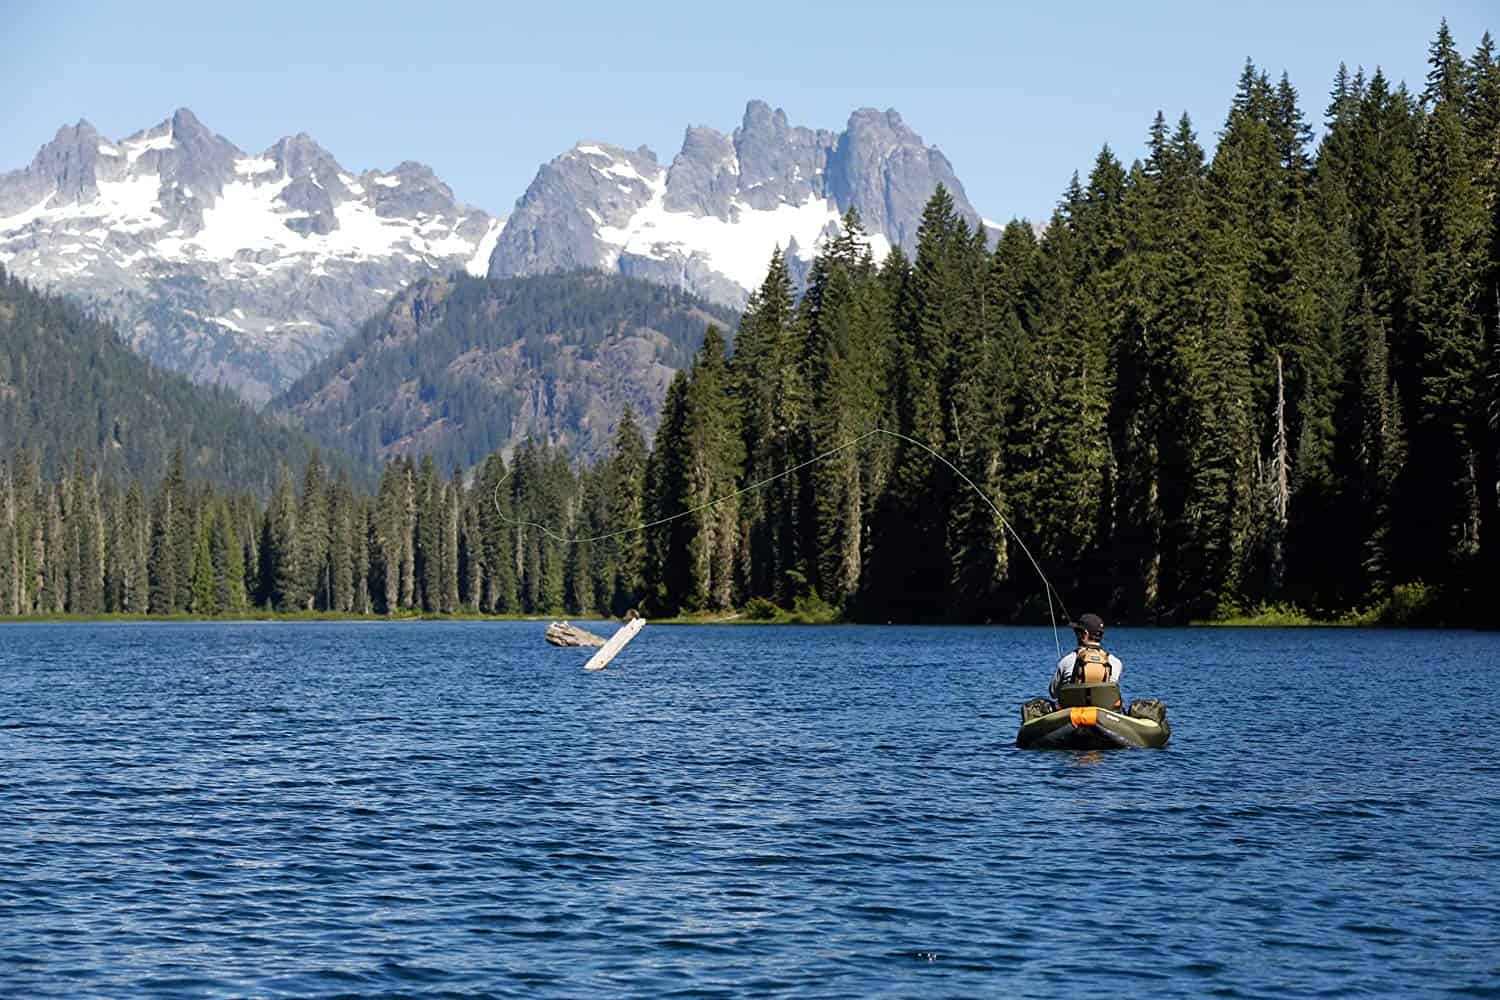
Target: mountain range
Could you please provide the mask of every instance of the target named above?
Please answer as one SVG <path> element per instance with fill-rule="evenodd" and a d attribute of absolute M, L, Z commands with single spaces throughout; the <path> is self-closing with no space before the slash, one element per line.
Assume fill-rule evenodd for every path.
<path fill-rule="evenodd" d="M 108 140 L 86 121 L 59 129 L 27 167 L 0 175 L 0 265 L 35 285 L 80 299 L 118 324 L 127 343 L 156 362 L 203 383 L 223 384 L 253 403 L 263 403 L 328 353 L 412 280 L 465 268 L 483 273 L 503 222 L 460 203 L 429 168 L 414 162 L 352 175 L 305 133 L 284 138 L 257 155 L 247 154 L 183 109 L 159 124 L 118 141 Z"/>
<path fill-rule="evenodd" d="M 490 323 L 491 329 L 464 332 L 492 367 L 481 377 L 437 379 L 475 403 L 484 396 L 516 420 L 515 429 L 486 419 L 481 437 L 509 445 L 523 432 L 593 453 L 625 403 L 638 407 L 649 431 L 669 373 L 697 345 L 678 346 L 680 317 L 734 327 L 734 312 L 761 281 L 773 249 L 782 247 L 795 281 L 850 208 L 859 213 L 877 259 L 896 246 L 914 251 L 923 205 L 941 183 L 970 227 L 984 226 L 947 159 L 891 111 L 856 110 L 840 132 L 792 126 L 783 111 L 752 100 L 732 134 L 691 126 L 677 155 L 665 167 L 651 150 L 585 140 L 542 166 L 507 220 L 466 205 L 427 167 L 408 160 L 389 170 L 349 171 L 305 133 L 283 138 L 261 153 L 248 154 L 183 109 L 151 128 L 111 141 L 86 121 L 61 128 L 26 167 L 0 175 L 0 266 L 34 286 L 66 296 L 119 327 L 122 341 L 160 365 L 263 406 L 298 383 L 279 410 L 316 433 L 318 420 L 363 436 L 354 450 L 372 458 L 404 453 L 455 432 L 430 384 L 414 405 L 371 397 L 374 384 L 395 391 L 411 379 L 363 378 L 360 412 L 331 406 L 360 363 L 350 350 L 385 350 L 412 308 L 433 307 L 407 334 L 434 337 L 455 287 L 464 303 L 482 294 L 454 281 L 463 273 L 497 280 L 589 271 L 645 280 L 689 297 L 630 318 L 642 295 L 627 281 L 537 286 L 548 291 L 493 291 L 484 309 L 463 307 L 463 323 Z M 562 310 L 547 351 L 513 347 L 534 334 L 523 320 L 533 308 Z M 566 294 L 580 294 L 592 304 L 587 323 L 565 310 Z M 438 367 L 461 362 L 433 356 L 422 361 L 430 382 Z M 622 294 L 625 313 L 598 305 L 600 295 Z M 448 451 L 468 454 L 472 425 Z M 599 367 L 606 362 L 642 368 L 612 375 Z"/>

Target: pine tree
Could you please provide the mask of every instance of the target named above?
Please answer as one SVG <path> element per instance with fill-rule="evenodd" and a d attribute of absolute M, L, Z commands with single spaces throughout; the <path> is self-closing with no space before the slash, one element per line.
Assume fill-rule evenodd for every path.
<path fill-rule="evenodd" d="M 735 560 L 738 550 L 739 509 L 733 497 L 706 509 L 705 504 L 735 492 L 743 461 L 741 432 L 729 392 L 729 375 L 724 338 L 717 328 L 710 325 L 690 373 L 684 394 L 682 422 L 683 444 L 686 450 L 682 481 L 685 507 L 697 509 L 691 516 L 683 518 L 688 576 L 682 602 L 689 611 L 731 607 L 734 599 Z"/>
<path fill-rule="evenodd" d="M 296 598 L 299 607 L 309 610 L 330 607 L 330 560 L 329 489 L 320 454 L 315 450 L 304 468 L 303 481 L 297 512 L 298 577 Z"/>
<path fill-rule="evenodd" d="M 418 487 L 415 467 L 409 458 L 402 461 L 398 478 L 397 502 L 400 520 L 397 526 L 400 542 L 399 578 L 400 582 L 400 607 L 405 610 L 418 608 L 418 584 L 417 569 Z"/>
<path fill-rule="evenodd" d="M 244 562 L 244 548 L 236 526 L 231 503 L 222 501 L 216 505 L 210 528 L 210 555 L 213 577 L 214 596 L 213 601 L 217 612 L 232 614 L 243 612 L 248 602 L 245 588 L 246 568 Z"/>
<path fill-rule="evenodd" d="M 68 611 L 77 614 L 96 615 L 104 610 L 105 559 L 105 530 L 97 473 L 86 467 L 81 451 L 76 451 L 67 491 L 67 509 L 69 545 Z"/>
<path fill-rule="evenodd" d="M 1481 582 L 1476 597 L 1481 606 L 1493 606 L 1500 593 L 1500 64 L 1490 35 L 1486 32 L 1470 64 L 1467 114 L 1469 132 L 1474 141 L 1474 161 L 1477 167 L 1480 196 L 1486 208 L 1487 247 L 1477 300 L 1485 338 L 1479 395 L 1482 418 L 1478 426 L 1476 468 L 1480 506 L 1480 562 L 1476 575 Z"/>
<path fill-rule="evenodd" d="M 460 530 L 464 492 L 462 471 L 456 468 L 451 479 L 447 484 L 439 484 L 442 491 L 441 503 L 442 519 L 442 611 L 447 614 L 453 614 L 460 610 Z"/>
<path fill-rule="evenodd" d="M 955 345 L 965 332 L 968 318 L 962 304 L 966 285 L 974 280 L 972 235 L 957 213 L 951 196 L 940 184 L 924 209 L 908 293 L 891 302 L 896 343 L 894 389 L 898 400 L 899 432 L 942 453 L 947 447 L 950 424 L 944 397 L 945 384 L 951 382 Z M 889 488 L 874 517 L 873 531 L 886 542 L 868 570 L 872 585 L 866 601 L 870 616 L 908 620 L 934 620 L 948 616 L 951 567 L 947 550 L 954 477 L 922 448 L 902 442 L 895 450 Z"/>
<path fill-rule="evenodd" d="M 1109 597 L 1096 582 L 1095 553 L 1105 549 L 1113 500 L 1108 421 L 1115 377 L 1110 358 L 1111 333 L 1119 324 L 1118 268 L 1123 254 L 1125 174 L 1110 150 L 1103 149 L 1086 186 L 1074 179 L 1042 242 L 1034 273 L 1041 305 L 1035 313 L 1023 360 L 1028 376 L 1016 392 L 1020 416 L 1010 427 L 1006 463 L 1012 474 L 1004 493 L 1015 502 L 1020 533 L 1039 542 L 1064 589 L 1093 603 Z M 1045 598 L 1033 585 L 1028 592 Z"/>
<path fill-rule="evenodd" d="M 19 594 L 21 586 L 20 553 L 16 531 L 17 509 L 13 475 L 8 465 L 0 463 L 0 616 L 14 616 L 19 614 Z"/>
<path fill-rule="evenodd" d="M 1290 494 L 1284 521 L 1270 526 L 1272 540 L 1285 542 L 1284 559 L 1277 560 L 1274 543 L 1269 545 L 1265 567 L 1266 598 L 1276 600 L 1290 597 L 1307 608 L 1331 608 L 1349 562 L 1342 534 L 1349 524 L 1340 499 L 1349 470 L 1339 422 L 1349 364 L 1345 357 L 1350 343 L 1358 344 L 1357 305 L 1361 287 L 1361 262 L 1357 247 L 1360 124 L 1362 96 L 1343 65 L 1334 81 L 1325 120 L 1325 133 L 1302 210 L 1296 214 L 1292 274 L 1288 291 L 1293 334 L 1286 348 L 1293 374 L 1289 400 L 1292 416 L 1286 432 L 1287 441 L 1296 441 L 1295 456 L 1282 456 L 1273 449 L 1266 465 L 1282 464 L 1291 467 Z"/>
<path fill-rule="evenodd" d="M 356 601 L 356 503 L 348 477 L 344 472 L 334 484 L 329 499 L 328 570 L 329 610 L 347 614 L 353 612 Z"/>
<path fill-rule="evenodd" d="M 209 530 L 206 524 L 201 524 L 194 533 L 194 570 L 192 586 L 192 599 L 189 609 L 193 614 L 212 616 L 219 612 L 210 543 Z"/>
<path fill-rule="evenodd" d="M 687 446 L 687 407 L 688 373 L 679 371 L 669 384 L 662 410 L 661 422 L 647 463 L 644 502 L 647 520 L 655 525 L 645 534 L 646 608 L 655 617 L 675 615 L 685 606 L 693 582 L 687 542 L 688 532 L 687 518 L 678 516 L 688 509 L 690 497 L 686 464 Z"/>
<path fill-rule="evenodd" d="M 593 539 L 603 532 L 603 496 L 600 482 L 602 469 L 583 469 L 578 478 L 576 533 L 577 539 L 565 548 L 565 605 L 572 614 L 586 617 L 595 615 L 601 605 L 599 591 L 603 589 L 598 578 L 598 543 Z"/>
<path fill-rule="evenodd" d="M 454 485 L 461 499 L 459 534 L 460 603 L 465 611 L 480 612 L 483 598 L 484 545 L 481 532 L 479 506 L 483 499 L 481 492 L 465 490 L 461 480 Z"/>
<path fill-rule="evenodd" d="M 483 464 L 479 482 L 479 495 L 484 567 L 484 598 L 481 609 L 491 613 L 514 613 L 520 606 L 517 588 L 516 545 L 513 525 L 513 492 L 504 486 L 510 474 L 502 455 L 495 453 Z"/>
<path fill-rule="evenodd" d="M 1171 135 L 1160 112 L 1150 129 L 1149 154 L 1141 173 L 1141 190 L 1131 223 L 1139 262 L 1124 274 L 1126 341 L 1145 366 L 1145 424 L 1152 438 L 1140 444 L 1132 458 L 1140 464 L 1130 472 L 1136 552 L 1140 600 L 1149 613 L 1176 619 L 1191 611 L 1186 603 L 1203 598 L 1196 589 L 1204 576 L 1192 562 L 1192 549 L 1200 534 L 1190 502 L 1195 471 L 1194 444 L 1183 431 L 1196 427 L 1208 364 L 1204 356 L 1203 279 L 1209 228 L 1202 152 L 1185 117 Z"/>
<path fill-rule="evenodd" d="M 374 601 L 372 597 L 372 541 L 374 513 L 369 502 L 362 498 L 355 506 L 352 529 L 354 536 L 354 612 L 361 615 L 368 615 L 375 612 Z"/>
<path fill-rule="evenodd" d="M 877 426 L 885 380 L 887 342 L 886 311 L 878 300 L 879 287 L 867 237 L 856 212 L 849 210 L 840 233 L 814 263 L 812 282 L 803 304 L 808 383 L 811 388 L 812 416 L 809 428 L 809 452 L 829 456 L 810 468 L 809 483 L 814 500 L 811 511 L 817 555 L 814 584 L 819 595 L 836 609 L 845 609 L 859 592 L 863 574 L 866 514 L 871 503 L 866 472 L 871 450 L 843 448 Z"/>
<path fill-rule="evenodd" d="M 577 486 L 568 457 L 561 449 L 542 449 L 538 468 L 539 474 L 533 499 L 533 521 L 550 526 L 555 533 L 566 538 L 577 535 Z M 539 541 L 539 611 L 554 614 L 563 613 L 565 598 L 564 580 L 567 544 L 544 535 Z"/>
<path fill-rule="evenodd" d="M 612 615 L 619 616 L 639 604 L 644 588 L 645 545 L 643 532 L 634 529 L 644 523 L 644 497 L 647 448 L 633 410 L 627 407 L 618 425 L 606 475 L 606 530 L 613 532 L 625 532 L 607 541 L 607 565 L 611 568 L 606 580 L 609 593 L 606 607 Z"/>
<path fill-rule="evenodd" d="M 298 530 L 299 509 L 289 470 L 282 466 L 279 472 L 277 484 L 264 518 L 261 564 L 263 600 L 280 611 L 297 610 L 305 607 L 307 599 L 302 590 L 304 575 L 300 542 L 306 535 Z"/>
<path fill-rule="evenodd" d="M 431 455 L 422 458 L 415 486 L 416 508 L 415 564 L 420 596 L 418 605 L 424 612 L 433 613 L 441 611 L 443 596 L 443 554 L 444 516 L 442 500 L 443 487 Z"/>
<path fill-rule="evenodd" d="M 22 615 L 33 614 L 38 608 L 38 598 L 42 583 L 43 564 L 42 485 L 38 461 L 34 452 L 23 448 L 17 453 L 13 466 L 15 471 L 14 492 L 16 499 L 16 529 L 17 561 L 20 577 L 17 595 L 18 613 Z"/>
<path fill-rule="evenodd" d="M 172 557 L 172 526 L 181 518 L 178 509 L 180 501 L 173 490 L 163 487 L 157 494 L 151 520 L 151 544 L 148 568 L 150 582 L 149 611 L 154 614 L 170 614 L 179 610 L 176 600 L 177 588 L 177 563 Z"/>
<path fill-rule="evenodd" d="M 59 614 L 66 611 L 67 542 L 63 514 L 62 488 L 59 484 L 45 489 L 40 504 L 40 540 L 37 563 L 41 570 L 37 599 L 38 609 L 47 614 Z"/>
<path fill-rule="evenodd" d="M 793 467 L 808 457 L 806 429 L 811 402 L 804 364 L 804 331 L 793 304 L 792 285 L 784 256 L 779 249 L 773 253 L 764 283 L 752 296 L 740 324 L 731 371 L 731 387 L 740 413 L 747 482 L 758 483 Z M 736 576 L 746 591 L 789 605 L 804 592 L 808 575 L 803 480 L 796 475 L 772 480 L 766 487 L 746 494 L 742 505 L 741 550 Z"/>
<path fill-rule="evenodd" d="M 1422 99 L 1430 109 L 1423 127 L 1419 161 L 1424 261 L 1414 305 L 1416 330 L 1422 350 L 1420 417 L 1414 430 L 1413 464 L 1424 473 L 1425 522 L 1428 527 L 1424 575 L 1434 579 L 1453 564 L 1464 565 L 1477 554 L 1479 543 L 1477 456 L 1485 436 L 1480 398 L 1484 368 L 1484 337 L 1478 294 L 1485 266 L 1487 223 L 1475 182 L 1474 146 L 1464 122 L 1465 70 L 1444 21 L 1432 46 L 1428 84 Z"/>
<path fill-rule="evenodd" d="M 975 293 L 986 311 L 978 320 L 985 339 L 977 362 L 986 412 L 970 430 L 974 435 L 970 476 L 1001 511 L 1013 510 L 1007 443 L 1021 404 L 1021 376 L 1031 349 L 1030 339 L 1036 327 L 1040 247 L 1030 223 L 1013 219 L 1003 230 L 990 259 L 982 287 Z M 961 490 L 955 504 L 954 520 L 963 556 L 954 563 L 954 583 L 964 613 L 976 617 L 1008 616 L 1017 599 L 1009 590 L 1011 584 L 1010 543 L 1002 514 L 967 489 Z M 1035 591 L 1028 576 L 1028 594 Z"/>
<path fill-rule="evenodd" d="M 129 613 L 146 613 L 150 608 L 150 582 L 148 569 L 151 547 L 151 523 L 144 493 L 139 482 L 133 482 L 125 494 L 116 528 L 118 541 L 116 569 L 120 582 L 120 599 L 119 610 Z"/>

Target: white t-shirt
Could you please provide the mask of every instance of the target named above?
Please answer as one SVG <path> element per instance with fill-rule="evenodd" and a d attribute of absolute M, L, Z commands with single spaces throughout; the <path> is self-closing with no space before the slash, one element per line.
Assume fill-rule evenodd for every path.
<path fill-rule="evenodd" d="M 1057 667 L 1049 686 L 1049 695 L 1055 699 L 1059 685 L 1068 683 L 1071 677 L 1076 655 L 1076 650 L 1064 655 L 1058 662 Z M 1107 682 L 1118 684 L 1123 671 L 1123 665 L 1120 659 L 1110 652 L 1108 658 L 1109 670 Z"/>

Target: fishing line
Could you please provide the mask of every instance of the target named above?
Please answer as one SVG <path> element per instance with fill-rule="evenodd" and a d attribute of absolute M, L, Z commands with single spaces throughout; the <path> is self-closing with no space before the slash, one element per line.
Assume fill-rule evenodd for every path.
<path fill-rule="evenodd" d="M 920 448 L 949 468 L 985 502 L 1024 553 L 1044 585 L 1054 641 L 1060 659 L 1062 654 L 1054 603 L 1067 615 L 1065 603 L 1022 538 L 988 495 L 956 465 L 924 442 L 901 433 L 881 428 L 874 428 L 842 444 L 829 449 L 813 457 L 737 490 L 674 514 L 632 527 L 593 536 L 581 537 L 566 537 L 538 522 L 514 519 L 505 514 L 500 504 L 500 489 L 516 470 L 514 465 L 496 485 L 493 498 L 498 516 L 504 521 L 514 526 L 535 528 L 546 536 L 562 544 L 578 544 L 605 540 L 644 531 L 697 513 L 756 490 L 854 447 L 877 435 L 891 437 Z"/>

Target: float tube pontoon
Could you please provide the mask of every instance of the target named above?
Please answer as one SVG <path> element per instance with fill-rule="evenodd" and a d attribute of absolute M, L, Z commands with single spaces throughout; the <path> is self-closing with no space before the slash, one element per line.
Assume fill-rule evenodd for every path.
<path fill-rule="evenodd" d="M 1123 710 L 1118 685 L 1110 683 L 1061 685 L 1058 689 L 1058 703 L 1039 698 L 1022 705 L 1022 722 L 1015 744 L 1022 749 L 1056 749 L 1089 750 L 1134 747 L 1163 747 L 1171 735 L 1164 704 L 1154 699 L 1139 699 Z"/>

